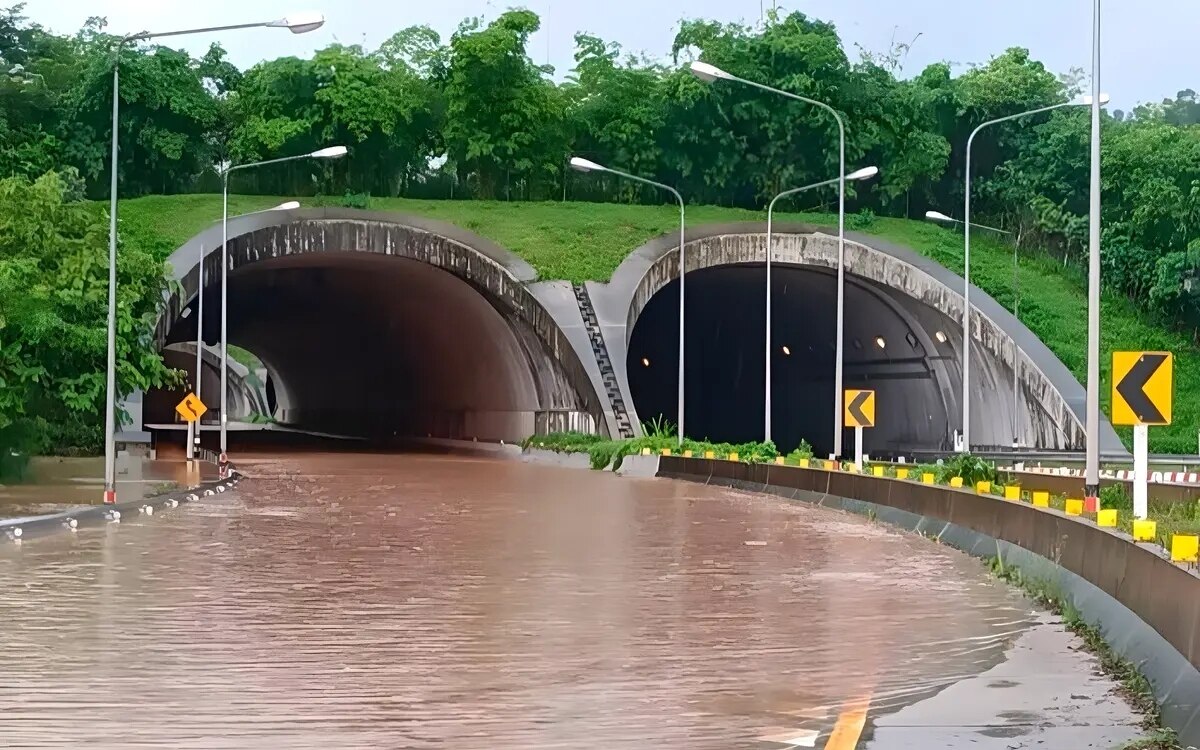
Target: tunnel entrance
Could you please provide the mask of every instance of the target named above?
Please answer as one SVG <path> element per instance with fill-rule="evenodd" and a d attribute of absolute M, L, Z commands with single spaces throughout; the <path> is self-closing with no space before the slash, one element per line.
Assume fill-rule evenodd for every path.
<path fill-rule="evenodd" d="M 956 407 L 953 386 L 957 366 L 951 342 L 961 329 L 939 312 L 865 279 L 847 275 L 845 306 L 845 346 L 844 383 L 847 388 L 872 388 L 877 391 L 878 427 L 865 433 L 867 451 L 901 453 L 915 449 L 948 449 L 952 447 L 951 415 Z M 736 443 L 764 439 L 765 264 L 713 266 L 687 273 L 685 425 L 688 437 Z M 781 451 L 789 452 L 806 439 L 820 456 L 833 449 L 836 274 L 828 269 L 774 264 L 772 268 L 772 437 Z M 676 279 L 651 296 L 635 322 L 628 345 L 627 375 L 639 418 L 677 421 L 678 284 Z M 842 442 L 842 455 L 852 450 L 853 432 L 846 430 Z"/>
<path fill-rule="evenodd" d="M 518 441 L 534 433 L 547 404 L 573 407 L 575 396 L 556 363 L 549 358 L 532 332 L 502 312 L 485 291 L 441 268 L 412 259 L 372 253 L 300 253 L 261 260 L 229 272 L 228 317 L 229 342 L 258 356 L 268 373 L 262 399 L 275 421 L 287 426 L 331 434 L 378 438 L 432 437 Z M 220 328 L 220 286 L 212 283 L 205 290 L 205 337 L 214 343 Z M 171 331 L 171 340 L 189 340 L 195 336 L 195 315 L 181 316 Z"/>

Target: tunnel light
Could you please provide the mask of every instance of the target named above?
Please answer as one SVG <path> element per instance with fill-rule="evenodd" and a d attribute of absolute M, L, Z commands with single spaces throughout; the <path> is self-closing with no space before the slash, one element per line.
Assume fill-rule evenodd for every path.
<path fill-rule="evenodd" d="M 182 311 L 180 315 L 181 319 L 187 319 L 192 313 L 192 309 L 189 305 L 189 307 L 185 307 Z"/>
<path fill-rule="evenodd" d="M 853 341 L 853 345 L 856 350 L 861 350 L 862 348 L 862 344 L 860 340 L 856 339 Z M 832 348 L 833 344 L 831 344 Z"/>
<path fill-rule="evenodd" d="M 886 349 L 886 340 L 881 336 L 877 336 L 875 340 L 876 345 L 881 349 Z"/>
<path fill-rule="evenodd" d="M 784 355 L 789 356 L 791 355 L 791 351 L 790 349 L 787 345 L 783 345 L 781 350 Z"/>
<path fill-rule="evenodd" d="M 650 365 L 650 361 L 648 358 L 644 357 L 641 360 L 642 365 L 645 367 L 649 367 Z"/>
<path fill-rule="evenodd" d="M 314 151 L 308 155 L 310 158 L 329 159 L 339 158 L 346 155 L 348 151 L 347 147 L 343 146 L 331 146 Z"/>
<path fill-rule="evenodd" d="M 947 337 L 944 332 L 939 330 L 935 333 L 935 337 L 939 343 L 946 343 Z"/>

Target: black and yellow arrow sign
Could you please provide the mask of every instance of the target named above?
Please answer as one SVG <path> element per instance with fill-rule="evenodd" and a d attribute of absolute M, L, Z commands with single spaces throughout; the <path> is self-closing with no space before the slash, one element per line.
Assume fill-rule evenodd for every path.
<path fill-rule="evenodd" d="M 1169 352 L 1113 352 L 1112 424 L 1117 425 L 1166 425 L 1172 422 L 1173 371 L 1173 355 Z"/>
<path fill-rule="evenodd" d="M 847 389 L 845 393 L 844 404 L 844 422 L 847 427 L 875 427 L 875 390 L 853 390 Z"/>

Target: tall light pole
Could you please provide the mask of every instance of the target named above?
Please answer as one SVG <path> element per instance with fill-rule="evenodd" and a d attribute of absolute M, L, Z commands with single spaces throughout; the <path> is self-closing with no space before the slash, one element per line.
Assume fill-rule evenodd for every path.
<path fill-rule="evenodd" d="M 1099 427 L 1100 365 L 1101 241 L 1101 150 L 1100 109 L 1102 98 L 1100 91 L 1100 45 L 1101 1 L 1094 0 L 1093 13 L 1091 127 L 1089 235 L 1088 339 L 1086 415 L 1085 496 L 1089 505 L 1095 508 L 1099 494 Z"/>
<path fill-rule="evenodd" d="M 766 255 L 765 350 L 765 364 L 764 441 L 772 441 L 771 425 L 772 419 L 772 375 L 771 371 L 772 355 L 772 286 L 771 281 L 773 230 L 773 213 L 775 205 L 781 199 L 806 191 L 838 183 L 840 178 L 833 178 L 813 184 L 784 191 L 773 198 L 768 207 L 767 222 Z M 870 166 L 844 176 L 845 181 L 856 181 L 868 179 L 879 173 L 878 167 Z"/>
<path fill-rule="evenodd" d="M 202 369 L 203 361 L 202 357 L 204 346 L 203 340 L 204 306 L 204 269 L 205 251 L 202 243 L 199 248 L 198 271 L 196 356 L 194 393 L 202 402 Z M 289 201 L 271 208 L 252 213 L 262 213 L 268 211 L 291 210 L 300 207 L 300 203 L 296 201 Z M 200 438 L 200 419 L 194 422 L 196 443 Z M 189 442 L 187 454 L 189 460 L 193 455 L 193 444 Z M 189 429 L 189 441 L 192 439 Z"/>
<path fill-rule="evenodd" d="M 971 163 L 971 154 L 974 139 L 979 132 L 988 127 L 1005 122 L 1062 108 L 1090 104 L 1094 98 L 1091 96 L 1034 109 L 983 122 L 972 131 L 968 139 L 966 150 L 964 199 L 964 289 L 962 375 L 962 452 L 966 453 L 970 451 L 970 422 L 969 357 L 971 333 L 970 320 L 970 249 Z M 1104 102 L 1108 99 L 1101 97 Z"/>
<path fill-rule="evenodd" d="M 1014 450 L 1018 447 L 1017 429 L 1018 429 L 1017 417 L 1019 402 L 1018 390 L 1019 386 L 1017 354 L 1017 348 L 1014 338 L 1013 373 L 1013 411 L 1011 423 Z M 1018 272 L 1019 268 L 1018 247 L 1014 242 L 1013 247 L 1013 286 L 1014 292 L 1013 315 L 1019 321 L 1019 285 Z M 926 211 L 925 218 L 929 220 L 942 223 L 961 224 L 966 228 L 965 222 L 934 210 Z M 1006 235 L 1012 235 L 1010 231 L 976 223 L 972 227 Z M 963 367 L 967 366 L 964 356 Z"/>
<path fill-rule="evenodd" d="M 843 412 L 844 304 L 845 278 L 844 274 L 845 258 L 845 129 L 842 117 L 834 108 L 825 103 L 796 94 L 735 76 L 708 63 L 696 61 L 690 65 L 691 73 L 701 80 L 710 83 L 719 80 L 732 81 L 819 107 L 830 113 L 836 122 L 839 134 L 839 182 L 837 300 L 835 358 L 833 456 L 841 456 Z"/>
<path fill-rule="evenodd" d="M 584 173 L 597 172 L 607 173 L 661 189 L 670 193 L 674 196 L 680 207 L 679 252 L 679 291 L 678 364 L 677 407 L 678 413 L 677 422 L 678 444 L 682 446 L 684 438 L 684 419 L 685 397 L 684 385 L 685 361 L 684 353 L 685 349 L 685 297 L 684 293 L 685 275 L 685 232 L 686 228 L 685 203 L 680 193 L 674 188 L 664 184 L 611 168 L 574 156 L 569 163 L 573 169 Z"/>
<path fill-rule="evenodd" d="M 227 448 L 227 381 L 228 363 L 227 340 L 227 305 L 228 237 L 227 233 L 228 211 L 229 175 L 234 171 L 305 159 L 335 159 L 344 156 L 347 152 L 346 146 L 331 146 L 309 153 L 225 167 L 222 171 L 223 185 L 222 238 L 221 263 L 221 361 L 220 394 L 220 442 L 221 464 L 224 465 Z M 289 202 L 271 210 L 283 209 L 293 207 Z"/>
<path fill-rule="evenodd" d="M 301 13 L 272 21 L 163 32 L 143 32 L 127 35 L 118 40 L 113 52 L 113 85 L 110 182 L 109 272 L 107 338 L 105 438 L 105 483 L 103 501 L 109 504 L 116 502 L 115 478 L 116 386 L 116 354 L 117 226 L 118 174 L 119 74 L 120 52 L 127 43 L 149 39 L 262 27 L 288 28 L 294 34 L 304 33 L 318 29 L 324 24 L 324 16 L 314 13 Z"/>

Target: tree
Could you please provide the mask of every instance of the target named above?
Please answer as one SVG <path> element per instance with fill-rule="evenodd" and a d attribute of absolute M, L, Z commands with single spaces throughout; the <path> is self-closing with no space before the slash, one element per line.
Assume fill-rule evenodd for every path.
<path fill-rule="evenodd" d="M 89 204 L 70 200 L 70 181 L 53 172 L 32 181 L 22 177 L 0 179 L 0 445 L 30 451 L 52 446 L 97 449 L 101 443 L 107 355 L 107 223 L 104 216 Z M 165 267 L 138 249 L 128 246 L 121 251 L 118 264 L 117 381 L 120 395 L 172 381 L 149 336 L 165 292 Z"/>

